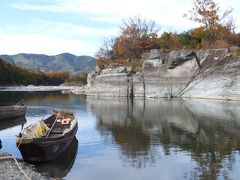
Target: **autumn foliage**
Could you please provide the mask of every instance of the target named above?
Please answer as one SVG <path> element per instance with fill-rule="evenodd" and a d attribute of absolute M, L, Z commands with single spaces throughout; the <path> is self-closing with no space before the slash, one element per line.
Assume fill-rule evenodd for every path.
<path fill-rule="evenodd" d="M 232 11 L 232 9 L 224 11 L 223 13 L 220 13 L 220 7 L 212 0 L 195 0 L 193 6 L 192 10 L 190 10 L 188 16 L 187 14 L 184 16 L 189 18 L 189 19 L 198 23 L 201 25 L 202 35 L 204 36 L 202 36 L 208 44 L 209 47 L 214 47 L 215 44 L 217 40 L 221 40 L 227 35 L 231 32 L 233 32 L 235 28 L 232 17 L 230 16 Z"/>
<path fill-rule="evenodd" d="M 114 53 L 116 57 L 123 59 L 127 59 L 130 61 L 141 58 L 142 53 L 143 53 L 150 50 L 154 42 L 158 29 L 157 29 L 154 21 L 148 21 L 145 19 L 141 19 L 140 17 L 136 17 L 134 18 L 130 18 L 126 20 L 123 21 L 123 26 L 121 27 L 120 36 L 117 38 L 114 51 L 112 52 Z"/>
<path fill-rule="evenodd" d="M 123 24 L 120 30 L 120 35 L 117 37 L 110 40 L 105 39 L 102 47 L 101 47 L 96 55 L 98 60 L 98 64 L 100 68 L 106 66 L 107 61 L 111 61 L 111 65 L 113 63 L 123 64 L 127 64 L 133 61 L 141 59 L 141 55 L 146 52 L 149 51 L 156 42 L 157 38 L 157 34 L 158 30 L 154 21 L 143 19 L 139 17 L 129 18 L 130 19 L 123 20 Z"/>
<path fill-rule="evenodd" d="M 224 11 L 222 14 L 219 7 L 213 0 L 193 0 L 193 8 L 188 12 L 190 13 L 183 15 L 187 18 L 198 23 L 200 26 L 181 33 L 173 32 L 165 32 L 158 36 L 158 29 L 159 29 L 154 21 L 145 19 L 140 17 L 135 17 L 123 20 L 123 24 L 120 29 L 120 35 L 109 40 L 105 39 L 102 47 L 101 47 L 96 55 L 97 59 L 97 63 L 101 69 L 114 64 L 121 64 L 129 66 L 138 64 L 141 65 L 141 57 L 143 53 L 147 52 L 151 49 L 155 49 L 157 48 L 173 50 L 186 49 L 190 49 L 195 50 L 205 48 L 220 48 L 234 46 L 240 46 L 240 34 L 234 33 L 235 27 L 231 15 L 232 9 Z"/>

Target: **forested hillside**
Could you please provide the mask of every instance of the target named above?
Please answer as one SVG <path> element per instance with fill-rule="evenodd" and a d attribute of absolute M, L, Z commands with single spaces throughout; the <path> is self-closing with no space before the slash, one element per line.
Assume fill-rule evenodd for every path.
<path fill-rule="evenodd" d="M 64 53 L 54 56 L 50 56 L 42 54 L 30 54 L 20 53 L 22 54 L 12 55 L 0 55 L 0 58 L 10 63 L 13 63 L 19 66 L 29 69 L 33 70 L 50 71 L 63 71 L 68 72 L 74 74 L 78 74 L 80 73 L 94 70 L 96 65 L 96 59 L 90 56 L 76 56 L 72 54 L 68 53 Z"/>
<path fill-rule="evenodd" d="M 0 86 L 17 85 L 59 85 L 65 82 L 70 81 L 78 81 L 82 83 L 86 83 L 86 75 L 84 74 L 76 76 L 70 75 L 68 73 L 64 72 L 52 72 L 54 71 L 49 72 L 35 71 L 29 70 L 10 63 L 4 61 L 4 60 L 0 59 Z"/>

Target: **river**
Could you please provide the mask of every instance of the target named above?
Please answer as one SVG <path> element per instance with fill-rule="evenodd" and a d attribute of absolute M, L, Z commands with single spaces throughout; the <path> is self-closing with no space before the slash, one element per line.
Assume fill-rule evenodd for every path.
<path fill-rule="evenodd" d="M 70 109 L 75 112 L 79 124 L 79 128 L 75 139 L 69 148 L 68 153 L 63 154 L 61 158 L 51 163 L 37 165 L 36 169 L 45 174 L 56 177 L 74 180 L 82 179 L 87 180 L 143 180 L 147 179 L 151 180 L 160 179 L 168 180 L 177 179 L 239 179 L 240 173 L 240 102 L 234 101 L 226 101 L 190 99 L 181 100 L 177 99 L 170 100 L 164 99 L 150 99 L 146 100 L 140 99 L 129 101 L 125 99 L 97 99 L 80 96 L 65 94 L 64 95 L 59 92 L 0 92 L 0 104 L 14 104 L 23 98 L 27 106 L 26 119 L 20 120 L 14 120 L 7 122 L 0 122 L 0 138 L 2 141 L 2 146 L 1 150 L 15 155 L 21 159 L 22 157 L 15 144 L 15 136 L 20 132 L 21 128 L 33 123 L 50 115 L 53 109 Z"/>

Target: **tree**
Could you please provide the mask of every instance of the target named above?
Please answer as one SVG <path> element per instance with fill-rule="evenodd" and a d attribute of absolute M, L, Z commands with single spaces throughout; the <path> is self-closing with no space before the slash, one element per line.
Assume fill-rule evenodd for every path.
<path fill-rule="evenodd" d="M 158 39 L 158 41 L 160 48 L 165 49 L 171 49 L 172 45 L 172 43 L 171 39 L 172 33 L 164 32 Z"/>
<path fill-rule="evenodd" d="M 98 58 L 102 58 L 105 57 L 103 58 L 113 59 L 111 60 L 116 59 L 113 56 L 113 49 L 115 44 L 117 40 L 118 39 L 114 38 L 109 39 L 105 37 L 103 41 L 103 43 L 99 50 L 98 51 L 95 56 Z"/>
<path fill-rule="evenodd" d="M 110 39 L 105 38 L 101 47 L 96 55 L 98 67 L 102 70 L 111 64 L 115 63 L 120 64 L 130 64 L 134 61 L 140 60 L 142 54 L 150 50 L 153 46 L 157 44 L 157 35 L 158 29 L 155 22 L 151 20 L 147 20 L 143 18 L 136 16 L 137 17 L 130 18 L 123 20 L 123 24 L 120 28 L 120 33 L 117 37 Z M 136 63 L 139 64 L 141 63 Z"/>
<path fill-rule="evenodd" d="M 216 41 L 219 37 L 222 31 L 222 30 L 227 28 L 230 32 L 234 30 L 234 25 L 231 17 L 230 16 L 232 9 L 228 10 L 227 9 L 224 13 L 220 13 L 220 9 L 218 5 L 212 0 L 194 0 L 193 6 L 192 10 L 189 11 L 189 15 L 184 14 L 184 16 L 189 18 L 189 19 L 201 24 L 203 28 L 204 32 L 204 37 L 210 47 L 213 47 Z"/>
<path fill-rule="evenodd" d="M 154 44 L 156 42 L 158 29 L 155 22 L 151 20 L 147 20 L 137 16 L 132 18 L 131 18 L 124 20 L 123 19 L 123 24 L 121 28 L 120 35 L 116 42 L 114 52 L 113 52 L 118 58 L 127 59 L 131 61 L 135 59 L 139 59 L 143 53 L 149 51 Z"/>
<path fill-rule="evenodd" d="M 195 49 L 200 47 L 201 40 L 201 36 L 200 34 L 198 35 L 193 33 L 196 33 L 196 29 L 195 29 L 193 30 L 192 30 L 178 34 L 180 47 L 181 49 L 186 48 L 191 49 Z"/>
<path fill-rule="evenodd" d="M 168 33 L 170 32 L 164 32 L 158 39 L 159 47 L 163 49 L 177 50 L 182 49 L 194 49 L 199 48 L 200 43 L 201 41 L 201 37 L 194 35 L 193 36 L 192 30 L 188 30 L 190 31 L 179 33 L 174 32 Z"/>
<path fill-rule="evenodd" d="M 101 70 L 103 69 L 111 63 L 111 61 L 115 59 L 113 53 L 114 46 L 116 39 L 117 38 L 113 38 L 109 40 L 110 39 L 104 38 L 102 46 L 101 46 L 95 56 L 97 59 L 97 65 Z"/>

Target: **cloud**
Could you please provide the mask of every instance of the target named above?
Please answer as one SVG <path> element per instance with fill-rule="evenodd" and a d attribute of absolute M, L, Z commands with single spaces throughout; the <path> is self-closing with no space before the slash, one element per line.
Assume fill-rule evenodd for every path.
<path fill-rule="evenodd" d="M 11 3 L 13 4 L 9 4 L 8 6 L 15 9 L 26 10 L 36 11 L 40 11 L 57 12 L 67 12 L 67 9 L 60 6 L 58 5 L 60 4 L 54 5 L 39 5 L 32 3 Z"/>
<path fill-rule="evenodd" d="M 5 42 L 0 44 L 0 54 L 15 54 L 23 52 L 26 53 L 40 53 L 52 55 L 59 54 L 65 52 L 74 53 L 72 54 L 81 55 L 91 55 L 95 53 L 100 44 L 96 44 L 96 43 L 70 39 L 57 38 L 36 34 L 17 34 L 11 35 L 3 33 L 0 33 L 0 36 L 1 42 Z"/>
<path fill-rule="evenodd" d="M 100 46 L 102 41 L 103 37 L 112 37 L 116 36 L 118 32 L 118 28 L 111 28 L 107 29 L 99 28 L 95 28 L 82 25 L 75 25 L 75 24 L 43 20 L 36 20 L 32 23 L 19 25 L 8 25 L 3 27 L 0 31 L 0 37 L 2 44 L 0 44 L 0 54 L 6 53 L 7 54 L 15 54 L 21 52 L 55 54 L 64 52 L 68 52 L 80 55 L 84 54 L 93 56 L 96 52 Z M 12 32 L 12 28 L 14 31 Z"/>
<path fill-rule="evenodd" d="M 115 1 L 111 0 L 89 0 L 85 1 L 81 0 L 52 0 L 48 4 L 45 2 L 41 4 L 31 3 L 13 3 L 9 5 L 10 7 L 23 10 L 45 11 L 49 12 L 68 13 L 74 13 L 81 14 L 90 15 L 92 20 L 106 22 L 117 22 L 120 24 L 122 19 L 131 16 L 138 15 L 155 20 L 158 23 L 163 26 L 169 27 L 175 27 L 185 29 L 192 27 L 193 23 L 185 18 L 181 17 L 192 7 L 192 0 L 184 0 L 184 4 L 182 0 L 160 1 L 162 0 L 137 0 L 139 1 L 133 0 L 130 1 L 128 0 Z M 239 10 L 238 5 L 238 0 L 228 0 L 230 1 L 217 0 L 217 3 L 222 7 L 231 7 L 231 5 L 236 9 L 235 16 L 238 17 Z M 236 22 L 239 23 L 239 18 L 237 18 Z M 196 24 L 193 25 L 196 26 Z"/>
<path fill-rule="evenodd" d="M 101 38 L 106 35 L 111 36 L 115 36 L 118 32 L 118 27 L 112 28 L 96 27 L 92 27 L 84 25 L 80 25 L 71 23 L 60 22 L 56 21 L 40 20 L 36 20 L 35 22 L 27 25 L 29 31 L 36 32 L 43 32 L 50 35 L 55 36 L 59 36 L 67 38 L 76 39 L 88 39 L 90 40 L 94 38 L 97 39 Z"/>
<path fill-rule="evenodd" d="M 133 1 L 125 0 L 120 1 L 104 0 L 101 1 L 97 0 L 80 1 L 78 0 L 54 0 L 49 4 L 19 3 L 14 3 L 9 5 L 10 7 L 23 10 L 42 11 L 62 13 L 72 13 L 88 15 L 92 21 L 116 23 L 120 25 L 123 18 L 139 15 L 144 17 L 153 19 L 158 21 L 158 23 L 170 26 L 183 26 L 183 24 L 191 25 L 187 20 L 182 17 L 183 13 L 187 11 L 190 4 L 191 0 L 187 0 L 184 4 L 180 0 L 168 1 L 150 0 L 147 2 L 144 0 Z"/>
<path fill-rule="evenodd" d="M 161 32 L 166 31 L 175 31 L 180 32 L 197 26 L 198 25 L 183 17 L 183 14 L 188 12 L 192 5 L 192 0 L 178 0 L 165 1 L 161 0 L 130 0 L 123 0 L 119 1 L 107 0 L 53 0 L 49 1 L 45 0 L 37 0 L 35 1 L 24 0 L 20 1 L 12 1 L 6 5 L 8 8 L 21 10 L 33 15 L 32 19 L 23 23 L 18 24 L 9 22 L 1 25 L 0 38 L 4 45 L 0 44 L 1 53 L 8 53 L 12 54 L 20 52 L 29 52 L 53 54 L 69 51 L 76 54 L 85 54 L 94 55 L 101 44 L 100 41 L 105 37 L 112 37 L 118 34 L 119 27 L 122 23 L 122 19 L 139 15 L 153 20 L 160 26 Z M 226 1 L 220 0 L 216 0 L 221 8 L 234 8 L 234 16 L 238 33 L 240 30 L 240 18 L 236 15 L 240 13 L 239 0 L 232 0 Z M 42 17 L 42 12 L 48 12 Z"/>

